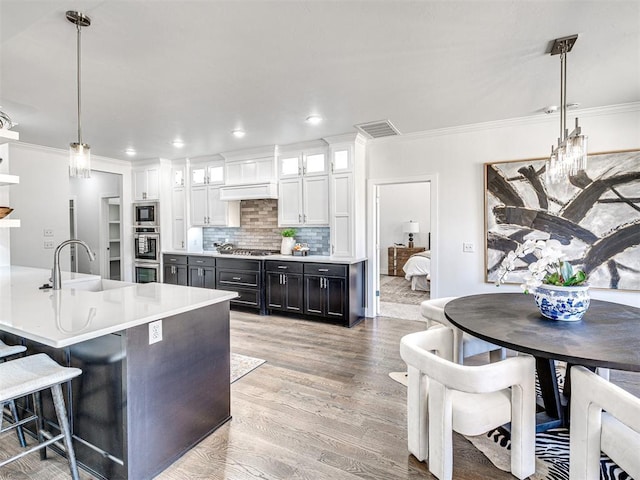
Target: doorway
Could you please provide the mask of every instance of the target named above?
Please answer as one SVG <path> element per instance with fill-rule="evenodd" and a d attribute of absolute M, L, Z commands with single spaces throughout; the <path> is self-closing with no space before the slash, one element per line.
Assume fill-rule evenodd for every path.
<path fill-rule="evenodd" d="M 120 223 L 122 216 L 121 204 L 122 200 L 122 175 L 108 172 L 92 170 L 90 179 L 71 178 L 69 182 L 70 188 L 70 237 L 85 241 L 96 255 L 96 261 L 91 262 L 81 249 L 76 249 L 72 254 L 72 266 L 75 261 L 76 269 L 79 273 L 96 274 L 104 278 L 122 279 L 121 242 L 123 233 Z"/>
<path fill-rule="evenodd" d="M 372 240 L 368 246 L 369 267 L 367 281 L 367 317 L 384 316 L 421 320 L 420 311 L 420 303 L 429 298 L 437 298 L 437 178 L 433 176 L 419 176 L 419 177 L 377 180 L 373 179 L 368 181 L 368 201 L 369 207 L 368 237 Z M 409 248 L 409 233 L 413 235 L 413 247 Z M 404 265 L 409 272 L 410 280 L 405 279 L 407 273 L 402 269 Z M 413 259 L 408 263 L 411 256 L 420 257 Z"/>

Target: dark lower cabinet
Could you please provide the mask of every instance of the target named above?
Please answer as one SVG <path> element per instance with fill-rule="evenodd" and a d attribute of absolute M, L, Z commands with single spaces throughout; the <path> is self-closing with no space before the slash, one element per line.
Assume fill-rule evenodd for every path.
<path fill-rule="evenodd" d="M 224 258 L 218 258 L 216 264 L 216 277 L 215 288 L 218 289 L 235 291 L 239 296 L 231 300 L 231 305 L 260 309 L 260 313 L 264 313 L 264 292 L 262 284 L 262 277 L 263 261 L 259 260 Z"/>
<path fill-rule="evenodd" d="M 296 313 L 302 313 L 303 309 L 303 265 L 292 262 L 265 261 L 265 267 L 266 299 L 266 309 L 272 310 Z"/>
<path fill-rule="evenodd" d="M 303 315 L 311 319 L 329 321 L 351 327 L 364 318 L 364 262 L 352 264 L 319 263 L 291 260 L 263 260 L 245 258 L 217 257 L 202 255 L 180 255 L 164 254 L 164 283 L 233 291 L 239 295 L 230 302 L 232 306 L 256 309 L 262 314 L 270 312 L 281 312 Z"/>
<path fill-rule="evenodd" d="M 333 277 L 327 277 L 312 275 L 305 275 L 304 278 L 305 305 L 304 312 L 306 314 L 323 316 L 338 321 L 344 320 L 346 313 L 347 306 L 345 301 L 347 296 L 346 282 L 345 278 Z"/>
<path fill-rule="evenodd" d="M 163 281 L 164 283 L 178 285 L 188 285 L 187 260 L 187 256 L 183 255 L 174 255 L 164 254 Z"/>
<path fill-rule="evenodd" d="M 352 326 L 360 322 L 364 315 L 364 262 L 351 265 L 325 264 L 309 263 L 304 264 L 304 314 L 323 318 L 333 322 L 338 322 L 348 326 Z"/>
<path fill-rule="evenodd" d="M 189 266 L 189 286 L 196 287 L 214 289 L 215 287 L 215 269 L 212 267 L 199 267 Z"/>

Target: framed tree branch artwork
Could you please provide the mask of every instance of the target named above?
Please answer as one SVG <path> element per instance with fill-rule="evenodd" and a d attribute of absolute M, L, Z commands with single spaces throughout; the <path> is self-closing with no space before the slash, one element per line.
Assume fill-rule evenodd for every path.
<path fill-rule="evenodd" d="M 559 241 L 568 261 L 575 267 L 582 268 L 589 277 L 589 286 L 596 288 L 627 290 L 640 290 L 640 150 L 589 154 L 587 170 L 560 183 L 547 185 L 545 181 L 545 159 L 520 160 L 485 164 L 485 231 L 486 237 L 485 260 L 485 282 L 495 282 L 497 268 L 506 254 L 528 238 L 549 238 Z M 508 278 L 515 283 L 522 283 L 528 264 L 536 259 L 524 257 Z"/>

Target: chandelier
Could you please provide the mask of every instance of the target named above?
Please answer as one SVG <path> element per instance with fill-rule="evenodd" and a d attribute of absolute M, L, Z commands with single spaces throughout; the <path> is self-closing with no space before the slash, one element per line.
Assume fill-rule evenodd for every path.
<path fill-rule="evenodd" d="M 555 39 L 551 51 L 551 55 L 560 55 L 561 76 L 560 109 L 560 134 L 557 147 L 552 147 L 552 152 L 546 163 L 545 172 L 547 183 L 556 183 L 575 175 L 580 171 L 585 170 L 587 165 L 587 137 L 581 134 L 581 129 L 578 122 L 578 118 L 575 119 L 575 127 L 572 132 L 568 133 L 566 117 L 567 105 L 566 85 L 567 81 L 567 55 L 571 50 L 579 35 L 573 35 L 563 38 Z"/>
<path fill-rule="evenodd" d="M 91 25 L 91 20 L 88 16 L 76 11 L 66 11 L 66 19 L 77 26 L 77 107 L 78 129 L 78 141 L 70 144 L 70 156 L 69 173 L 70 177 L 89 178 L 91 169 L 90 160 L 90 145 L 86 144 L 82 142 L 81 116 L 81 83 L 80 79 L 81 75 L 81 27 L 87 27 Z"/>

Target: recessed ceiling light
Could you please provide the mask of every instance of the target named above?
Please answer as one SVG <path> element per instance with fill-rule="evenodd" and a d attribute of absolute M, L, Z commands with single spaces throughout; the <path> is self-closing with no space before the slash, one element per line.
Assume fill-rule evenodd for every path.
<path fill-rule="evenodd" d="M 125 151 L 126 155 L 131 156 L 135 156 L 137 153 L 135 149 L 131 148 L 127 148 Z"/>
<path fill-rule="evenodd" d="M 236 129 L 231 132 L 236 138 L 240 138 L 244 137 L 246 133 L 244 130 L 240 129 Z"/>
<path fill-rule="evenodd" d="M 320 115 L 311 115 L 307 117 L 305 121 L 309 124 L 312 125 L 317 125 L 321 123 L 323 119 L 322 118 Z"/>
<path fill-rule="evenodd" d="M 184 142 L 181 140 L 177 139 L 172 142 L 172 145 L 177 148 L 180 148 L 184 147 Z"/>

